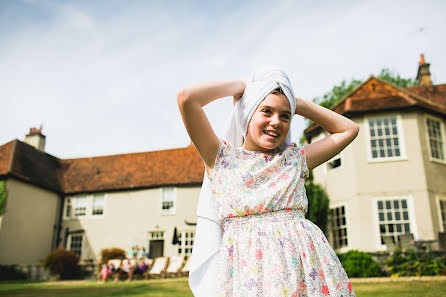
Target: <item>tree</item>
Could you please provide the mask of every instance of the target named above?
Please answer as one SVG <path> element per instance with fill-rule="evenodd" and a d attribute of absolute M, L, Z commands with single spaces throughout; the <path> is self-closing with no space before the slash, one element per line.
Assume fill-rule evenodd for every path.
<path fill-rule="evenodd" d="M 6 180 L 0 180 L 0 215 L 1 217 L 4 213 L 6 205 L 7 194 L 6 185 Z"/>
<path fill-rule="evenodd" d="M 331 90 L 327 92 L 321 97 L 316 97 L 312 99 L 313 102 L 327 108 L 331 108 L 333 106 L 364 81 L 362 80 L 352 79 L 349 81 L 343 80 L 339 85 L 335 85 Z M 387 68 L 383 68 L 377 77 L 381 79 L 403 88 L 406 88 L 419 85 L 416 80 L 409 78 L 403 78 L 398 74 L 394 72 Z"/>
<path fill-rule="evenodd" d="M 305 181 L 305 185 L 308 202 L 308 209 L 306 217 L 308 219 L 317 225 L 324 233 L 327 237 L 328 210 L 329 212 L 329 200 L 328 196 L 322 186 L 314 183 L 312 171 L 310 171 L 309 178 Z"/>

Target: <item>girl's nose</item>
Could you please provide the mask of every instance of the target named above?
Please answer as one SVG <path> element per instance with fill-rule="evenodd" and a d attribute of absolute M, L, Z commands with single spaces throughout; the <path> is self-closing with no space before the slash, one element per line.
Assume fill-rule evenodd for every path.
<path fill-rule="evenodd" d="M 279 117 L 280 116 L 272 116 L 270 121 L 270 125 L 273 127 L 280 127 L 281 123 Z"/>

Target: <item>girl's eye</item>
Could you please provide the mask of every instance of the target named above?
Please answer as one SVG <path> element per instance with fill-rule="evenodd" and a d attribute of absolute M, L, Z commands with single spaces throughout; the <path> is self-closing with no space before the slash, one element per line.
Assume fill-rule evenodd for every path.
<path fill-rule="evenodd" d="M 272 113 L 271 112 L 270 109 L 266 108 L 261 111 L 268 114 Z"/>
<path fill-rule="evenodd" d="M 291 117 L 287 114 L 283 114 L 285 115 L 282 115 L 282 118 L 289 120 L 290 118 Z"/>

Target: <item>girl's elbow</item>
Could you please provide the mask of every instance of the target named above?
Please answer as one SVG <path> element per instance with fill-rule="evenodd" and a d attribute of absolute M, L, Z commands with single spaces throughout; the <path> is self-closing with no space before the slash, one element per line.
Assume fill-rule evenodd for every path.
<path fill-rule="evenodd" d="M 186 89 L 187 88 L 181 88 L 177 94 L 177 102 L 179 106 L 183 106 L 185 102 L 186 102 L 188 97 L 188 93 Z"/>

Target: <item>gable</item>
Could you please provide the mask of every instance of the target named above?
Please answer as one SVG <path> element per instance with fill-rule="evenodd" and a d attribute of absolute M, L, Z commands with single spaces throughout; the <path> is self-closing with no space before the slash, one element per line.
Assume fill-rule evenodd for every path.
<path fill-rule="evenodd" d="M 383 111 L 400 110 L 412 108 L 416 108 L 439 115 L 446 118 L 446 104 L 439 104 L 439 102 L 446 102 L 446 85 L 433 86 L 425 87 L 417 87 L 404 89 L 383 80 L 372 76 L 361 84 L 330 109 L 347 117 L 354 115 L 363 114 L 373 112 Z M 322 128 L 317 124 L 313 123 L 303 131 L 308 139 Z M 420 95 L 427 96 L 428 93 L 430 98 L 426 98 Z"/>

